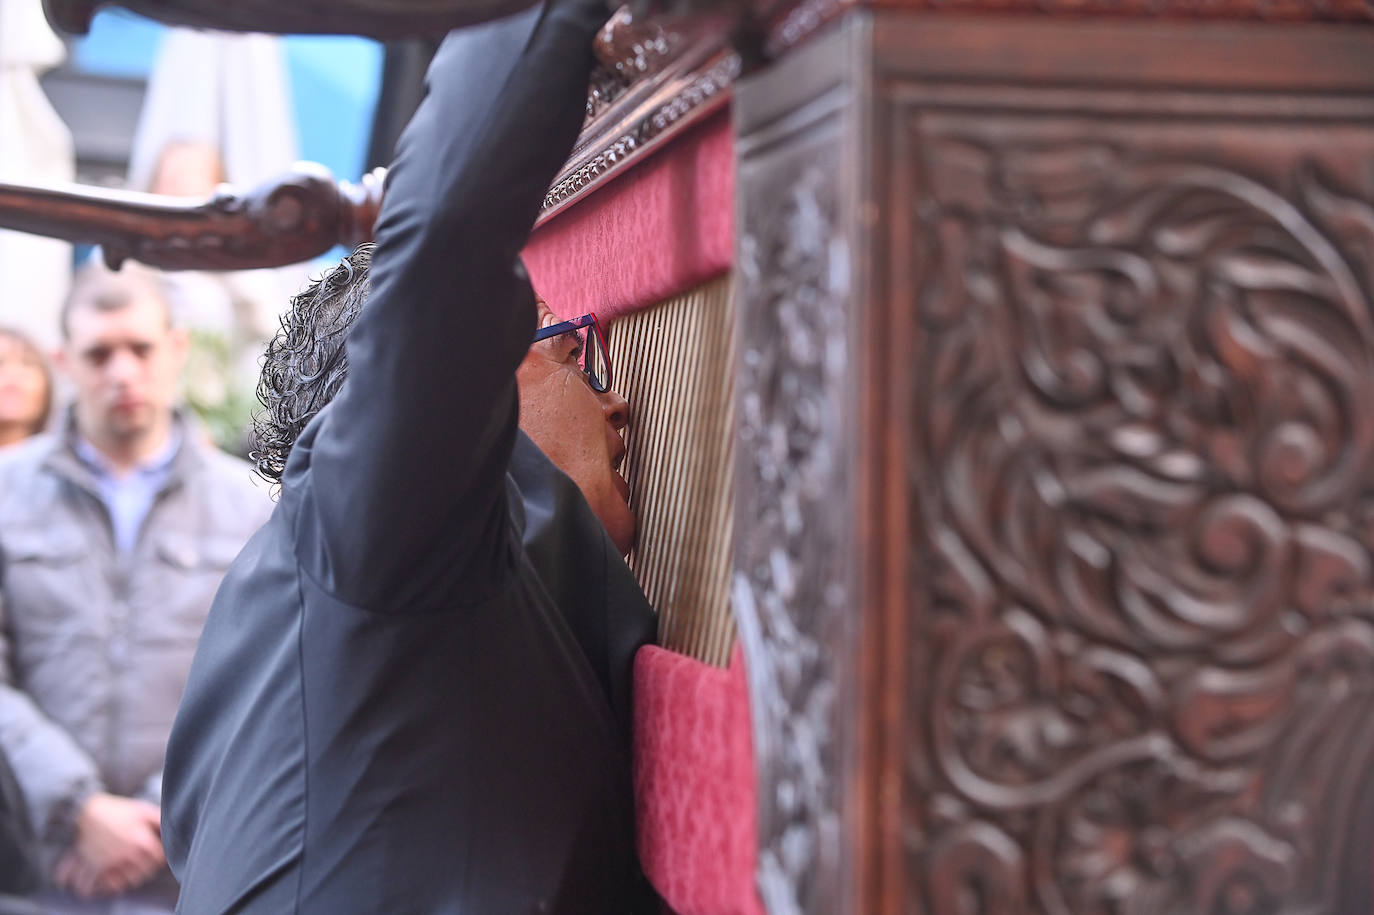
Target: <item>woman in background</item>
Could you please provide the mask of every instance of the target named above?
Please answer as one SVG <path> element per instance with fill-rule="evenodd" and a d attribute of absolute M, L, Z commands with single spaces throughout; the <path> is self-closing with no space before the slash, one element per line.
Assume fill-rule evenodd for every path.
<path fill-rule="evenodd" d="M 29 338 L 15 330 L 0 327 L 0 448 L 15 444 L 41 432 L 46 426 L 51 408 L 53 389 L 51 373 L 41 353 Z"/>

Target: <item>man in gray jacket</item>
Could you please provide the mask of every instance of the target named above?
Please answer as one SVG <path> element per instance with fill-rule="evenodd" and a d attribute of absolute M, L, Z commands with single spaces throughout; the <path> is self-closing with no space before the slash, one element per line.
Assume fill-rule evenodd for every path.
<path fill-rule="evenodd" d="M 248 465 L 216 451 L 174 406 L 188 339 L 173 323 L 154 276 L 136 269 L 114 274 L 92 268 L 80 275 L 63 315 L 64 344 L 58 363 L 74 384 L 77 399 L 58 434 L 32 440 L 0 455 L 0 750 L 8 756 L 23 790 L 50 885 L 42 900 L 50 912 L 133 913 L 170 911 L 177 895 L 161 849 L 159 802 L 165 745 L 205 617 L 224 570 L 272 508 L 267 486 L 254 482 Z"/>

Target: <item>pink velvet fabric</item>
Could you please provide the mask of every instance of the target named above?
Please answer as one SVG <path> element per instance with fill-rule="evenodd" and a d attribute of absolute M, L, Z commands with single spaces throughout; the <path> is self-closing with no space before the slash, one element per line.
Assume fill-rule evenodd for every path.
<path fill-rule="evenodd" d="M 733 186 L 732 128 L 726 112 L 722 112 L 693 127 L 644 161 L 536 229 L 522 256 L 535 288 L 559 316 L 570 317 L 594 311 L 607 320 L 653 304 L 702 284 L 728 270 L 732 262 Z"/>
<path fill-rule="evenodd" d="M 747 694 L 741 653 L 737 647 L 729 670 L 721 670 L 672 651 L 648 645 L 635 658 L 634 731 L 634 774 L 639 853 L 646 875 L 676 915 L 764 915 L 754 884 L 757 845 L 756 792 Z"/>

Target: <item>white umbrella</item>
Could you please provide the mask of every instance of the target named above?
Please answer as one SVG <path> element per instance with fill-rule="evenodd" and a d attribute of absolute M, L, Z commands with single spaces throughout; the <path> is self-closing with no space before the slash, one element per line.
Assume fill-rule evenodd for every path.
<path fill-rule="evenodd" d="M 205 196 L 221 181 L 246 190 L 286 171 L 298 158 L 299 148 L 282 42 L 273 36 L 170 29 L 165 36 L 152 69 L 131 152 L 127 185 L 132 189 Z M 237 399 L 253 389 L 263 342 L 276 330 L 278 316 L 306 277 L 306 267 L 224 273 L 179 272 L 166 275 L 169 300 L 184 325 L 203 333 L 186 376 L 188 397 L 198 409 L 217 415 L 237 412 Z"/>
<path fill-rule="evenodd" d="M 189 145 L 210 151 L 218 161 L 218 176 L 208 173 L 204 185 L 184 188 L 190 194 L 207 195 L 220 180 L 245 190 L 286 171 L 297 160 L 299 147 L 281 39 L 273 36 L 170 29 L 163 40 L 151 73 L 130 156 L 127 187 L 152 191 L 160 167 L 168 150 Z M 196 278 L 183 274 L 179 284 L 195 290 L 188 321 L 215 332 L 232 330 L 246 338 L 262 338 L 275 328 L 276 318 L 305 275 L 304 268 L 279 271 L 250 271 Z M 217 298 L 209 287 L 218 285 L 222 291 Z"/>
<path fill-rule="evenodd" d="M 149 188 L 162 153 L 172 142 L 202 142 L 219 151 L 226 179 L 237 186 L 250 186 L 284 171 L 300 156 L 281 41 L 277 37 L 170 29 L 164 38 L 151 74 L 130 157 L 128 185 L 136 190 Z"/>
<path fill-rule="evenodd" d="M 53 108 L 37 82 L 39 74 L 63 61 L 66 49 L 47 24 L 36 0 L 0 0 L 0 180 L 16 183 L 44 183 L 72 181 L 75 173 L 74 143 L 70 132 Z M 70 284 L 72 248 L 67 243 L 14 232 L 0 231 L 0 323 L 16 326 L 32 335 L 42 347 L 53 347 L 58 339 L 57 316 Z"/>

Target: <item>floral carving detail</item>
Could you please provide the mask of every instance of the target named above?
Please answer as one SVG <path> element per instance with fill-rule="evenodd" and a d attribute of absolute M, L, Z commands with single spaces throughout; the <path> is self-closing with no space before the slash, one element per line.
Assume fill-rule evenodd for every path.
<path fill-rule="evenodd" d="M 1288 168 L 1283 191 L 1238 169 L 1196 161 L 1137 161 L 1102 143 L 987 148 L 964 139 L 931 138 L 921 156 L 921 186 L 933 189 L 914 206 L 921 346 L 912 465 L 914 526 L 929 539 L 912 577 L 929 612 L 928 668 L 911 688 L 930 749 L 910 766 L 908 792 L 958 816 L 921 815 L 928 829 L 910 844 L 918 896 L 937 915 L 965 911 L 970 886 L 1030 886 L 1024 901 L 1005 889 L 1006 910 L 1070 914 L 1336 912 L 1374 752 L 1364 719 L 1374 707 L 1374 528 L 1369 523 L 1374 480 L 1374 208 L 1303 161 Z"/>
<path fill-rule="evenodd" d="M 760 794 L 759 888 L 770 915 L 840 911 L 840 755 L 846 734 L 839 716 L 841 684 L 847 681 L 848 554 L 851 536 L 843 507 L 849 500 L 844 444 L 846 363 L 845 328 L 848 291 L 841 266 L 847 260 L 838 223 L 838 197 L 832 177 L 839 161 L 839 136 L 834 134 L 741 163 L 742 219 L 738 265 L 741 362 L 738 400 L 739 424 L 736 559 L 732 593 L 749 674 Z"/>

